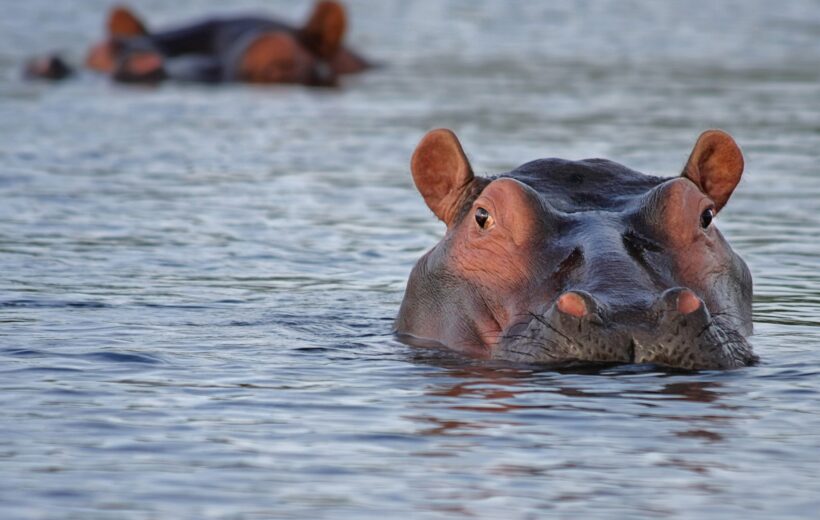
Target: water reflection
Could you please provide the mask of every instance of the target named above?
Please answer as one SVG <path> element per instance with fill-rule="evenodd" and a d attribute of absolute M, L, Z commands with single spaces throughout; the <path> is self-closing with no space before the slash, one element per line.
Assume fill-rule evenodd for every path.
<path fill-rule="evenodd" d="M 718 373 L 712 381 L 706 375 L 695 379 L 677 372 L 656 371 L 655 367 L 644 366 L 594 367 L 561 371 L 539 368 L 518 369 L 505 366 L 488 366 L 454 358 L 445 352 L 437 362 L 436 354 L 426 352 L 415 357 L 414 361 L 442 367 L 445 373 L 431 373 L 424 394 L 437 414 L 408 417 L 419 423 L 418 435 L 472 436 L 481 431 L 505 425 L 514 427 L 527 425 L 533 413 L 550 412 L 544 416 L 559 420 L 574 413 L 612 415 L 614 420 L 623 420 L 626 409 L 636 422 L 649 418 L 657 425 L 657 420 L 665 423 L 662 429 L 677 437 L 714 442 L 724 440 L 721 430 L 731 426 L 731 421 L 744 412 L 735 404 L 724 403 L 722 399 L 724 390 Z M 473 419 L 465 421 L 465 412 Z"/>
<path fill-rule="evenodd" d="M 652 475 L 670 471 L 679 475 L 687 494 L 718 496 L 727 491 L 721 476 L 745 471 L 742 464 L 730 458 L 715 456 L 726 447 L 727 435 L 735 436 L 751 413 L 738 405 L 719 373 L 686 374 L 658 371 L 651 367 L 639 366 L 562 371 L 528 368 L 480 366 L 470 362 L 459 363 L 445 354 L 438 364 L 433 354 L 425 353 L 421 362 L 441 368 L 440 372 L 428 372 L 423 394 L 411 408 L 427 412 L 405 416 L 414 426 L 415 435 L 431 439 L 434 447 L 412 453 L 414 457 L 450 460 L 447 464 L 457 466 L 465 459 L 484 456 L 483 471 L 525 491 L 534 483 L 546 479 L 555 487 L 530 491 L 553 504 L 564 504 L 569 508 L 595 501 L 622 485 L 619 481 L 641 482 L 643 489 L 655 488 L 659 498 L 668 495 L 659 482 L 651 483 Z M 442 504 L 497 500 L 506 494 L 498 488 L 486 487 L 446 491 L 424 487 L 425 504 L 438 511 Z M 662 500 L 640 499 L 642 510 L 671 513 Z M 514 441 L 522 450 L 514 453 L 495 452 L 495 447 Z M 463 516 L 477 514 L 470 506 Z"/>

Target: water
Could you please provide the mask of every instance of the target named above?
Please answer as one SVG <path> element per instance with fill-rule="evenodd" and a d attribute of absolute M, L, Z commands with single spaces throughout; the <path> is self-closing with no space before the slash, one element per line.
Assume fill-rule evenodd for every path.
<path fill-rule="evenodd" d="M 817 269 L 820 252 L 820 67 L 820 6 L 815 2 L 627 2 L 351 1 L 354 44 L 390 66 L 346 82 L 342 90 L 321 92 L 294 88 L 119 87 L 89 76 L 59 85 L 25 84 L 18 79 L 19 63 L 30 55 L 64 47 L 75 62 L 100 26 L 105 0 L 4 2 L 0 33 L 0 508 L 2 518 L 420 518 L 667 517 L 808 518 L 820 508 L 820 276 Z M 747 175 L 717 223 L 750 265 L 756 280 L 754 345 L 761 365 L 729 372 L 669 373 L 646 367 L 624 367 L 595 372 L 536 371 L 478 363 L 398 344 L 389 334 L 409 269 L 443 232 L 412 187 L 408 168 L 410 153 L 424 132 L 440 125 L 456 130 L 479 173 L 501 172 L 536 157 L 607 157 L 649 173 L 675 175 L 702 129 L 720 126 L 733 134 L 746 152 Z M 222 9 L 216 0 L 150 1 L 135 4 L 155 25 Z M 236 3 L 300 19 L 308 6 L 282 0 Z"/>

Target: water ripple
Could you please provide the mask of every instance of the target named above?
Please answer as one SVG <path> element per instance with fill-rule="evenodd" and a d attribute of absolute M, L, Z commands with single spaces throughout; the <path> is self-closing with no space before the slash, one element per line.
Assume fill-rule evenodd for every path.
<path fill-rule="evenodd" d="M 170 85 L 147 89 L 118 87 L 90 75 L 56 86 L 19 81 L 19 65 L 27 56 L 62 48 L 78 63 L 90 35 L 99 33 L 104 2 L 32 0 L 5 4 L 0 36 L 0 295 L 0 461 L 0 515 L 4 518 L 407 518 L 670 517 L 808 518 L 818 510 L 820 282 L 817 272 L 820 231 L 818 13 L 814 2 L 631 2 L 349 1 L 353 42 L 388 65 L 333 90 Z M 757 366 L 731 372 L 662 370 L 652 366 L 548 367 L 481 362 L 436 349 L 412 349 L 389 335 L 410 268 L 445 232 L 414 190 L 407 162 L 422 133 L 440 125 L 456 129 L 477 172 L 495 174 L 537 157 L 608 157 L 651 174 L 676 175 L 698 133 L 709 126 L 729 130 L 744 148 L 747 173 L 717 223 L 754 272 Z M 179 2 L 144 1 L 135 6 L 155 25 L 224 8 L 211 0 Z M 242 0 L 236 8 L 279 11 L 293 21 L 306 16 L 304 2 Z"/>

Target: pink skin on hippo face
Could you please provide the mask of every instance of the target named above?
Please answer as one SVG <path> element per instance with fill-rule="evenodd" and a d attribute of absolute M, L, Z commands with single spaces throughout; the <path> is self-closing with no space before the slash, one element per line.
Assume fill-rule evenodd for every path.
<path fill-rule="evenodd" d="M 713 222 L 742 176 L 743 157 L 732 137 L 713 129 L 700 135 L 681 176 L 672 179 L 645 175 L 601 158 L 578 161 L 546 159 L 529 162 L 510 172 L 491 178 L 476 178 L 456 136 L 446 129 L 428 132 L 414 153 L 411 167 L 415 184 L 429 207 L 448 227 L 444 238 L 419 260 L 412 272 L 395 326 L 399 337 L 412 344 L 440 344 L 479 358 L 541 363 L 649 363 L 687 369 L 724 369 L 750 365 L 757 360 L 745 338 L 752 333 L 751 307 L 752 279 L 745 262 L 734 253 Z"/>

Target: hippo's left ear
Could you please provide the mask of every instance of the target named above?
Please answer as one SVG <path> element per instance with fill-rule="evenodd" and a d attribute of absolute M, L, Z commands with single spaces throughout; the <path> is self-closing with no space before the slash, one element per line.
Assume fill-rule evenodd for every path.
<path fill-rule="evenodd" d="M 728 133 L 714 129 L 703 132 L 698 139 L 684 169 L 682 175 L 696 184 L 702 192 L 711 198 L 715 204 L 715 211 L 719 212 L 726 203 L 740 180 L 744 167 L 744 161 L 740 149 L 734 140 Z"/>
<path fill-rule="evenodd" d="M 109 13 L 107 24 L 109 36 L 113 38 L 126 38 L 147 35 L 148 31 L 145 25 L 142 21 L 135 13 L 125 6 L 115 6 Z"/>
<path fill-rule="evenodd" d="M 447 129 L 436 129 L 427 133 L 418 145 L 411 160 L 411 169 L 415 185 L 434 214 L 449 227 L 458 213 L 463 195 L 475 178 L 468 160 L 455 134 Z"/>

